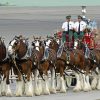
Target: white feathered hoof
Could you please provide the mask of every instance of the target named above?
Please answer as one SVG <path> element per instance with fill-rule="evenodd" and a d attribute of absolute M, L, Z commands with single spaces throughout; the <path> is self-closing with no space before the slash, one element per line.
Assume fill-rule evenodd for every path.
<path fill-rule="evenodd" d="M 86 92 L 91 91 L 87 88 L 83 88 L 83 91 Z"/>
<path fill-rule="evenodd" d="M 45 95 L 49 95 L 50 93 L 49 88 L 46 86 L 44 86 L 43 89 L 43 94 Z"/>
<path fill-rule="evenodd" d="M 100 90 L 100 78 L 98 79 L 98 82 L 97 82 L 97 89 Z M 100 77 L 100 76 L 99 76 Z"/>
<path fill-rule="evenodd" d="M 60 87 L 56 87 L 56 91 L 60 91 Z"/>
<path fill-rule="evenodd" d="M 15 95 L 18 97 L 22 96 L 23 91 L 22 88 L 22 84 L 23 86 L 22 81 L 17 81 L 16 91 Z"/>
<path fill-rule="evenodd" d="M 50 95 L 50 94 L 49 90 L 46 90 L 42 92 L 44 93 L 42 94 L 46 95 Z"/>
<path fill-rule="evenodd" d="M 81 88 L 75 87 L 73 90 L 73 92 L 77 92 L 81 91 Z"/>
<path fill-rule="evenodd" d="M 50 93 L 49 89 L 47 84 L 43 84 L 45 85 L 43 88 L 43 94 L 45 95 L 49 95 Z"/>
<path fill-rule="evenodd" d="M 6 93 L 7 98 L 8 97 L 11 97 L 13 95 L 11 94 L 13 93 L 10 92 Z"/>
<path fill-rule="evenodd" d="M 97 84 L 97 80 L 98 79 L 94 78 L 91 83 L 91 87 L 94 91 L 96 88 Z"/>
<path fill-rule="evenodd" d="M 50 91 L 51 94 L 56 94 L 56 89 L 55 88 L 51 88 Z"/>
<path fill-rule="evenodd" d="M 100 90 L 100 84 L 97 85 L 97 90 Z"/>
<path fill-rule="evenodd" d="M 7 85 L 6 88 L 6 96 L 8 96 L 8 97 L 12 96 L 12 91 L 11 93 L 10 85 Z"/>
<path fill-rule="evenodd" d="M 19 93 L 17 92 L 15 93 L 16 97 L 21 97 L 22 95 L 22 93 Z"/>
<path fill-rule="evenodd" d="M 29 89 L 25 94 L 27 95 L 25 96 L 32 97 L 33 95 L 33 91 Z"/>
<path fill-rule="evenodd" d="M 32 97 L 33 95 L 33 87 L 31 79 L 30 81 L 28 81 L 25 85 L 25 92 L 26 96 Z"/>
<path fill-rule="evenodd" d="M 6 96 L 6 92 L 1 92 L 2 97 L 3 96 Z"/>
<path fill-rule="evenodd" d="M 42 81 L 40 80 L 38 80 L 38 88 L 41 96 L 43 93 L 42 90 L 43 92 L 42 87 Z"/>
<path fill-rule="evenodd" d="M 29 90 L 26 94 L 27 97 L 32 97 L 33 95 L 34 94 L 30 91 Z"/>
<path fill-rule="evenodd" d="M 35 88 L 34 91 L 34 95 L 36 96 L 40 96 L 40 92 L 38 88 Z"/>
<path fill-rule="evenodd" d="M 83 91 L 86 92 L 90 91 L 91 89 L 86 83 L 83 88 Z"/>
<path fill-rule="evenodd" d="M 59 85 L 61 85 L 60 89 L 60 93 L 66 93 L 66 87 L 65 82 L 63 78 L 64 77 L 59 78 L 61 79 L 61 84 Z"/>
<path fill-rule="evenodd" d="M 66 89 L 62 89 L 61 88 L 60 93 L 66 93 Z"/>

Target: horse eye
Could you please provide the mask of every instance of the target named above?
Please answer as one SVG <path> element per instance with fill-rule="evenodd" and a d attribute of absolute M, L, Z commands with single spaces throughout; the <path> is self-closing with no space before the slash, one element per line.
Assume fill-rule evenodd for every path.
<path fill-rule="evenodd" d="M 32 46 L 35 46 L 34 42 L 32 42 Z"/>
<path fill-rule="evenodd" d="M 13 43 L 16 45 L 19 43 L 17 42 Z"/>
<path fill-rule="evenodd" d="M 40 42 L 39 44 L 41 47 L 42 43 L 42 42 Z"/>

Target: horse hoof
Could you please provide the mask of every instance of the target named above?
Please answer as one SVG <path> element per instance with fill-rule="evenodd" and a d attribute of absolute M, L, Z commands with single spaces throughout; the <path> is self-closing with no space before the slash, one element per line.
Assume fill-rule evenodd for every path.
<path fill-rule="evenodd" d="M 21 97 L 23 95 L 21 94 L 16 94 L 16 97 Z"/>
<path fill-rule="evenodd" d="M 49 93 L 53 94 L 56 94 L 56 91 L 52 91 Z"/>
<path fill-rule="evenodd" d="M 11 97 L 13 95 L 11 93 L 7 93 L 6 95 L 7 97 Z"/>
<path fill-rule="evenodd" d="M 73 89 L 73 92 L 79 92 L 81 90 L 79 89 Z"/>
<path fill-rule="evenodd" d="M 56 94 L 56 90 L 55 89 L 51 89 L 53 90 L 50 90 L 51 95 L 52 94 Z"/>
<path fill-rule="evenodd" d="M 1 96 L 6 96 L 6 93 L 4 92 L 0 93 L 3 95 Z"/>
<path fill-rule="evenodd" d="M 34 95 L 32 94 L 26 94 L 27 97 L 32 97 Z"/>
<path fill-rule="evenodd" d="M 34 92 L 35 97 L 36 96 L 40 96 L 40 92 Z"/>
<path fill-rule="evenodd" d="M 66 93 L 66 90 L 60 90 L 60 93 Z"/>
<path fill-rule="evenodd" d="M 50 95 L 50 92 L 45 92 L 44 95 Z"/>
<path fill-rule="evenodd" d="M 88 89 L 83 89 L 84 93 L 85 92 L 91 91 Z"/>

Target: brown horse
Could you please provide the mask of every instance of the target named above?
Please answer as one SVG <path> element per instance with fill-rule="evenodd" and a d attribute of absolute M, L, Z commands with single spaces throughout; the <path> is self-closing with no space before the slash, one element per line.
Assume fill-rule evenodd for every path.
<path fill-rule="evenodd" d="M 22 96 L 22 95 L 24 91 L 26 95 L 29 96 L 33 96 L 33 92 L 32 81 L 31 77 L 32 71 L 32 62 L 30 58 L 26 55 L 28 49 L 27 40 L 28 39 L 26 39 L 21 36 L 17 37 L 16 35 L 15 38 L 11 41 L 10 42 L 8 48 L 8 54 L 11 59 L 12 69 L 13 67 L 14 74 L 18 76 L 17 84 L 16 89 L 16 96 Z M 25 92 L 23 89 L 24 83 L 25 82 L 26 82 L 25 85 Z M 25 77 L 27 78 L 25 81 Z M 23 81 L 24 79 L 24 82 Z"/>
<path fill-rule="evenodd" d="M 49 61 L 44 59 L 44 56 L 45 48 L 42 41 L 41 42 L 41 37 L 34 37 L 34 39 L 32 43 L 33 48 L 32 51 L 31 58 L 34 66 L 35 72 L 34 70 L 34 75 L 35 81 L 33 82 L 35 82 L 34 86 L 35 92 L 34 90 L 35 94 L 35 95 L 46 94 L 50 94 L 49 87 L 47 82 L 48 80 L 47 76 L 48 76 L 49 62 Z M 39 76 L 40 75 L 44 81 L 44 85 L 43 88 L 39 86 L 38 88 L 38 86 L 37 82 L 38 84 L 38 80 L 39 81 L 37 76 Z"/>
<path fill-rule="evenodd" d="M 61 54 L 59 54 L 61 50 L 62 53 L 61 47 L 59 50 L 60 44 L 60 40 L 61 42 L 60 38 L 57 37 L 53 38 L 52 36 L 51 41 L 49 47 L 51 49 L 56 53 L 55 65 L 55 69 L 56 73 L 60 73 L 60 80 L 58 79 L 59 77 L 57 76 L 57 90 L 60 90 L 60 92 L 66 92 L 66 89 L 63 75 L 64 73 L 65 68 L 66 64 L 64 60 L 67 59 L 65 57 L 66 53 L 64 52 Z M 60 56 L 60 57 L 57 56 L 61 55 Z M 59 43 L 58 41 L 59 39 Z"/>
<path fill-rule="evenodd" d="M 44 93 L 42 94 L 50 94 L 50 92 L 52 93 L 56 93 L 54 78 L 55 78 L 55 72 L 54 68 L 55 56 L 56 56 L 54 50 L 50 49 L 49 46 L 49 45 L 51 41 L 48 39 L 44 41 L 44 42 L 39 39 L 41 38 L 35 38 L 34 36 L 34 40 L 32 44 L 33 44 L 33 48 L 34 48 L 32 52 L 32 57 L 33 61 L 32 59 L 33 63 L 37 66 L 34 68 L 38 69 L 35 71 L 38 71 L 39 71 L 39 74 L 43 77 L 45 81 L 44 82 L 43 91 Z M 48 80 L 48 73 L 49 69 L 51 72 L 51 81 L 52 79 L 51 83 L 51 87 L 49 91 Z M 35 72 L 35 88 L 39 88 L 37 86 L 37 81 L 36 83 L 37 78 L 36 77 L 38 75 L 38 73 L 38 72 L 37 73 L 37 75 L 36 76 L 36 72 Z M 38 91 L 37 90 L 36 94 L 40 93 Z M 35 89 L 38 90 L 40 89 Z"/>
<path fill-rule="evenodd" d="M 64 45 L 60 46 L 60 47 L 57 53 L 56 69 L 57 72 L 60 73 L 60 79 L 62 80 L 61 84 L 62 88 L 59 89 L 61 90 L 59 91 L 66 92 L 66 89 L 64 83 L 65 85 L 63 77 L 64 71 L 66 68 L 67 66 L 67 69 L 71 69 L 71 70 L 75 71 L 75 75 L 77 80 L 76 87 L 75 85 L 74 91 L 78 91 L 82 89 L 85 91 L 91 90 L 89 82 L 86 83 L 85 78 L 89 81 L 88 79 L 88 75 L 87 77 L 84 76 L 86 75 L 81 73 L 87 73 L 85 74 L 89 73 L 90 69 L 89 71 L 89 67 L 88 64 L 90 64 L 89 60 L 86 60 L 84 55 L 84 51 L 83 50 L 78 48 L 79 49 L 74 50 L 70 50 L 70 48 L 67 48 L 66 43 Z M 84 85 L 84 87 L 80 85 L 82 84 L 81 81 L 85 81 L 83 85 Z M 83 80 L 79 80 L 82 79 L 79 77 L 83 77 Z"/>
<path fill-rule="evenodd" d="M 90 50 L 90 60 L 92 60 L 92 64 L 96 66 L 92 69 L 93 76 L 93 79 L 91 83 L 91 85 L 92 89 L 96 89 L 100 90 L 100 50 L 98 49 L 92 49 L 94 50 Z M 96 73 L 95 74 L 95 72 L 96 72 Z"/>
<path fill-rule="evenodd" d="M 10 87 L 9 74 L 10 69 L 11 69 L 10 65 L 9 60 L 6 56 L 7 55 L 6 48 L 4 41 L 0 36 L 0 95 L 12 96 L 10 95 L 12 95 Z"/>
<path fill-rule="evenodd" d="M 55 68 L 56 68 L 56 59 L 57 59 L 57 55 L 56 52 L 57 52 L 58 45 L 57 42 L 54 41 L 52 37 L 47 37 L 47 39 L 44 42 L 45 43 L 45 54 L 44 57 L 46 57 L 46 60 L 48 60 L 50 65 L 49 65 L 49 69 L 51 73 L 51 88 L 50 88 L 50 91 L 51 93 L 56 93 L 56 88 L 55 88 L 55 78 L 56 76 L 55 76 L 56 74 L 55 74 Z M 55 46 L 55 43 L 57 44 L 56 46 Z M 54 48 L 56 48 L 56 50 Z M 53 48 L 53 47 L 55 47 Z M 46 55 L 47 55 L 47 56 Z"/>
<path fill-rule="evenodd" d="M 34 37 L 34 40 L 32 42 L 31 57 L 31 59 L 33 64 L 34 70 L 34 74 L 33 72 L 34 76 L 34 93 L 35 95 L 39 95 L 43 93 L 41 93 L 42 91 L 42 89 L 41 82 L 39 82 L 41 84 L 38 84 L 38 83 L 39 79 L 38 81 L 38 77 L 40 74 L 43 80 L 43 75 L 42 77 L 43 72 L 41 70 L 40 66 L 40 62 L 42 59 L 44 50 L 43 49 L 41 46 L 42 44 L 41 45 L 42 41 L 41 43 L 41 37 L 37 38 L 39 37 Z M 41 52 L 40 50 L 41 48 Z"/>

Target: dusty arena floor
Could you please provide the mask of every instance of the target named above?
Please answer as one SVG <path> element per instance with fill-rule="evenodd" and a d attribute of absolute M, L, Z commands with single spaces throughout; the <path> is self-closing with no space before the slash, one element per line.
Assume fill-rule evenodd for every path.
<path fill-rule="evenodd" d="M 72 91 L 73 87 L 70 87 L 67 91 L 66 93 L 59 93 L 47 95 L 35 96 L 31 97 L 27 97 L 23 95 L 22 97 L 15 97 L 15 93 L 14 95 L 15 91 L 14 93 L 15 89 L 15 82 L 13 83 L 11 83 L 11 88 L 13 92 L 13 96 L 11 97 L 7 97 L 3 96 L 5 97 L 0 97 L 0 100 L 100 100 L 100 91 L 99 90 L 95 90 L 88 92 L 82 92 L 84 91 L 78 92 L 73 92 L 73 89 Z"/>
<path fill-rule="evenodd" d="M 29 38 L 29 42 L 33 41 L 32 40 L 32 36 L 35 35 L 41 36 L 44 37 L 47 35 L 54 34 L 56 30 L 60 30 L 61 28 L 62 23 L 65 21 L 65 16 L 70 14 L 71 16 L 72 14 L 72 19 L 75 20 L 77 19 L 77 15 L 81 14 L 81 7 L 51 7 L 46 8 L 36 7 L 19 7 L 21 8 L 15 7 L 0 7 L 0 36 L 4 37 L 5 39 L 6 46 L 7 46 L 11 39 L 16 35 L 23 34 L 24 36 Z M 37 96 L 29 97 L 8 97 L 0 97 L 0 100 L 100 100 L 100 91 L 95 90 L 88 92 L 81 92 L 75 93 L 71 90 L 73 89 L 71 88 L 66 92 L 68 93 L 61 93 L 46 95 Z M 94 20 L 92 19 L 96 20 L 98 27 L 99 30 L 100 28 L 100 8 L 99 6 L 97 7 L 87 7 L 87 12 L 86 16 L 91 19 Z M 12 91 L 16 90 L 15 89 L 15 83 L 11 84 Z M 100 39 L 99 34 L 97 38 L 98 40 Z M 100 31 L 97 33 L 100 34 Z"/>

